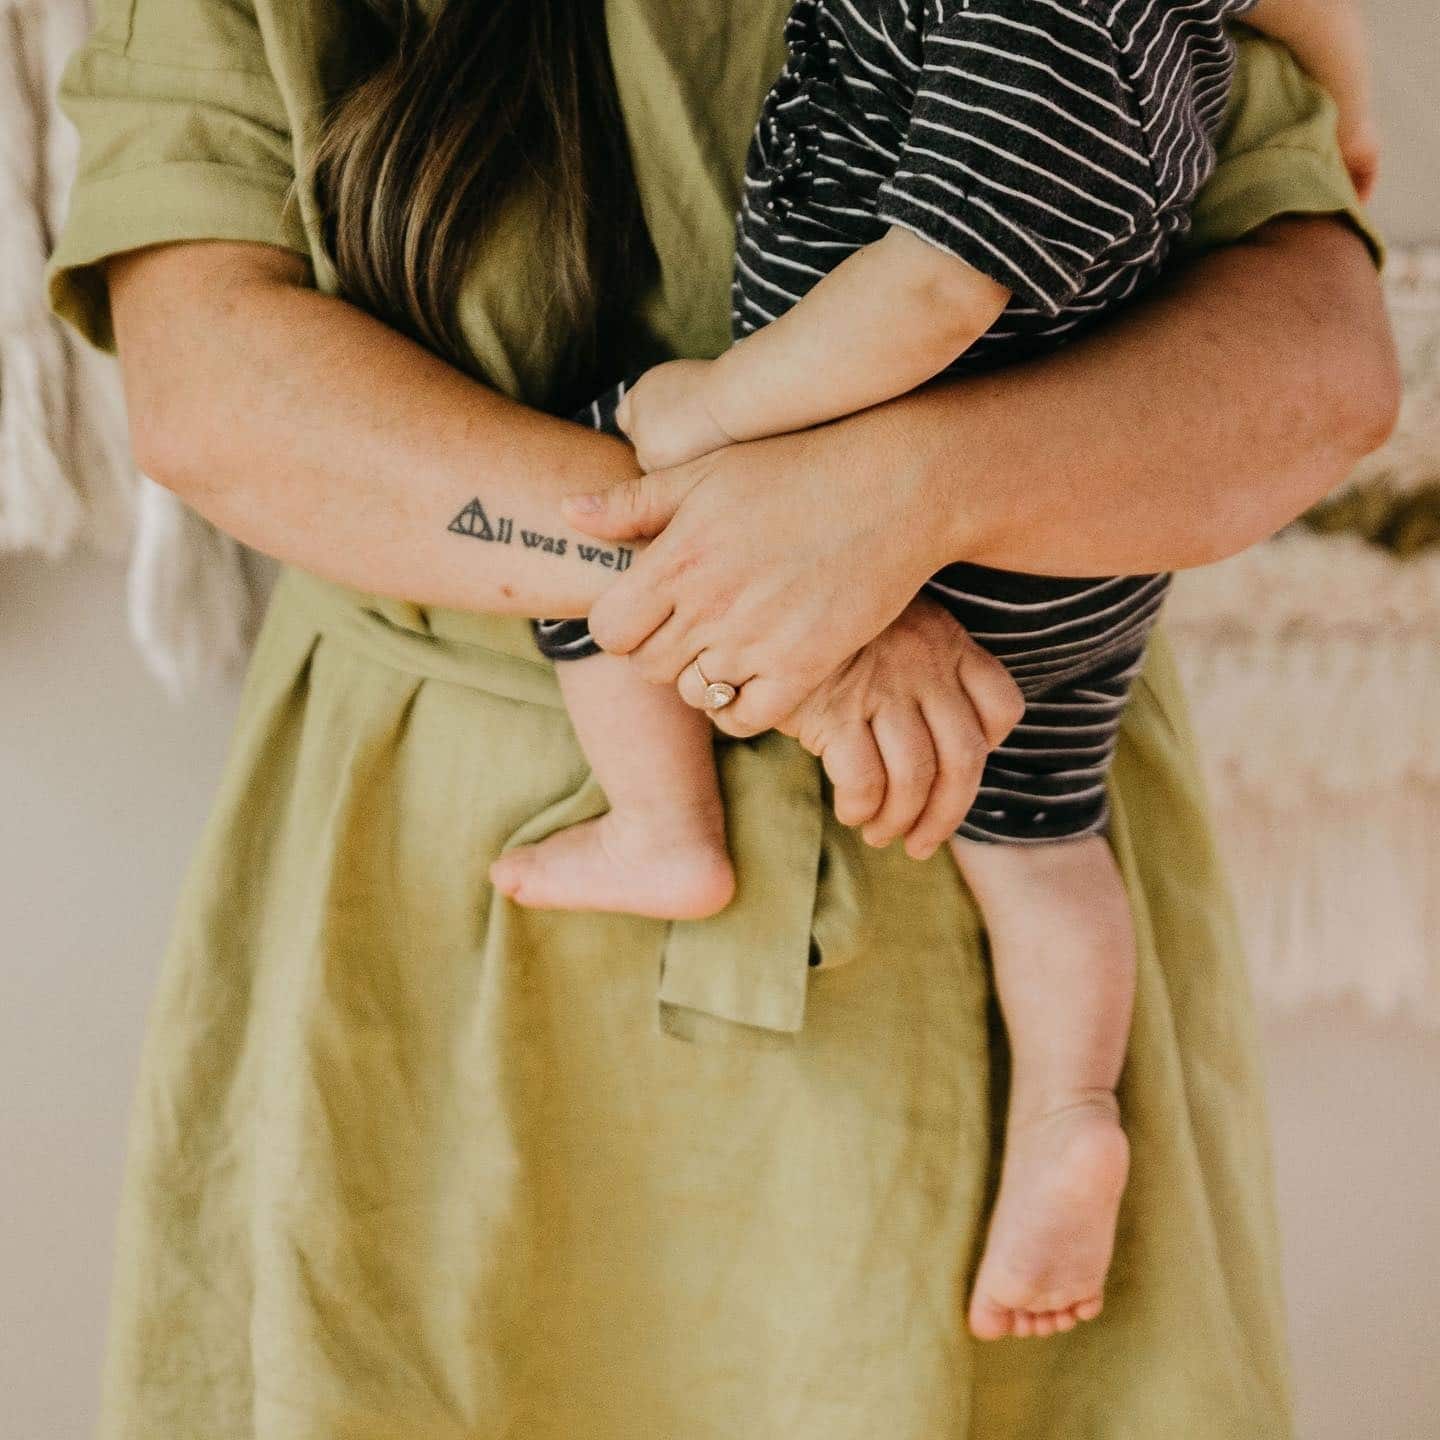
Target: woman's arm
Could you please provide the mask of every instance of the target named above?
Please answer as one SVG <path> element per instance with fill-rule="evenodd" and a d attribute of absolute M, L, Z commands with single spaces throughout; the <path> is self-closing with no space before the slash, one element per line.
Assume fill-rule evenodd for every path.
<path fill-rule="evenodd" d="M 898 613 L 931 572 L 956 559 L 1061 576 L 1143 573 L 1198 565 L 1226 557 L 1273 533 L 1334 487 L 1393 425 L 1400 387 L 1380 289 L 1367 248 L 1346 224 L 1327 218 L 1272 221 L 1249 240 L 1202 257 L 1159 293 L 1084 340 L 1028 365 L 937 386 L 817 430 L 736 446 L 670 471 L 645 476 L 568 508 L 577 525 L 609 539 L 665 533 L 591 612 L 592 630 L 607 650 L 634 654 L 650 679 L 672 679 L 703 650 L 708 672 L 748 686 L 716 722 L 734 734 L 770 728 Z"/>
<path fill-rule="evenodd" d="M 1032 365 L 915 396 L 905 411 L 871 416 L 868 443 L 886 451 L 886 430 L 902 426 L 922 438 L 915 464 L 948 503 L 945 556 L 989 565 L 1058 575 L 1129 574 L 1188 568 L 1225 559 L 1272 535 L 1332 490 L 1392 430 L 1399 406 L 1400 381 L 1381 288 L 1369 250 L 1350 227 L 1334 219 L 1275 220 L 1248 239 L 1212 252 L 1181 272 L 1174 283 L 1097 333 Z"/>
<path fill-rule="evenodd" d="M 638 472 L 629 445 L 527 409 L 480 386 L 364 313 L 307 288 L 307 268 L 296 256 L 270 247 L 206 242 L 131 252 L 106 266 L 136 454 L 142 467 L 231 534 L 270 554 L 357 588 L 427 603 L 481 611 L 580 616 L 618 572 L 602 558 L 618 551 L 565 528 L 559 498 L 585 487 L 625 480 Z M 1018 693 L 1005 671 L 936 606 L 921 599 L 797 718 L 794 733 L 825 759 L 841 810 L 879 844 L 903 833 L 928 853 L 967 810 L 986 752 L 1019 718 Z M 449 533 L 447 522 L 473 497 L 482 500 L 493 541 Z M 525 530 L 567 539 L 564 555 L 525 545 Z"/>
<path fill-rule="evenodd" d="M 428 604 L 478 611 L 563 617 L 584 615 L 627 557 L 569 528 L 559 510 L 562 495 L 638 474 L 629 445 L 525 407 L 468 378 L 364 312 L 309 288 L 307 266 L 291 252 L 265 246 L 204 242 L 129 252 L 106 266 L 136 456 L 140 467 L 226 531 L 265 553 L 356 588 Z M 461 536 L 446 527 L 473 498 L 481 501 L 493 540 L 477 518 Z"/>

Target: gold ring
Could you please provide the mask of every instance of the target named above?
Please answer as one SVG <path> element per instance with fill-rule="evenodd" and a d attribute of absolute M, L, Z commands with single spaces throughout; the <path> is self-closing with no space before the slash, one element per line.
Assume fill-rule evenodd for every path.
<path fill-rule="evenodd" d="M 691 663 L 703 686 L 703 706 L 705 710 L 712 713 L 724 709 L 737 698 L 738 690 L 734 685 L 721 681 L 711 681 L 707 679 L 697 658 Z"/>

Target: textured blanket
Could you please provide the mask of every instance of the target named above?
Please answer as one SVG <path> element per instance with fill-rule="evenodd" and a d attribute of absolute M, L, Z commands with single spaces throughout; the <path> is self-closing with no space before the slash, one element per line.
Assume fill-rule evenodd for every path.
<path fill-rule="evenodd" d="M 48 315 L 42 273 L 60 226 L 77 155 L 74 133 L 52 102 L 63 65 L 87 34 L 88 0 L 0 0 L 0 256 L 6 270 L 0 289 L 0 551 L 31 551 L 58 558 L 77 545 L 128 558 L 128 608 L 132 633 L 148 666 L 174 695 L 184 694 L 209 672 L 233 666 L 245 656 L 257 617 L 256 590 L 241 548 L 136 471 L 131 459 L 119 375 L 113 360 L 89 348 Z"/>

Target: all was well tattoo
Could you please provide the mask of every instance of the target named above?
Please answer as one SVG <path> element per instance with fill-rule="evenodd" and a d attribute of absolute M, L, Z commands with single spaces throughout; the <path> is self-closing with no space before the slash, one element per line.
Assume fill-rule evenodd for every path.
<path fill-rule="evenodd" d="M 628 569 L 633 559 L 633 550 L 623 547 L 610 548 L 523 528 L 517 531 L 511 517 L 501 517 L 491 520 L 478 497 L 471 500 L 450 522 L 447 528 L 450 532 L 483 542 L 511 545 L 517 537 L 525 548 L 560 558 L 570 556 L 578 560 L 620 572 Z"/>

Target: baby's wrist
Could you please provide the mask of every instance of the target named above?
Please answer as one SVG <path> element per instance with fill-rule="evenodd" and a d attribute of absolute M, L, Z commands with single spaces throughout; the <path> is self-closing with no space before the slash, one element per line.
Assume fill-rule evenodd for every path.
<path fill-rule="evenodd" d="M 712 425 L 730 444 L 758 438 L 746 420 L 746 409 L 737 385 L 733 347 L 708 364 L 703 374 L 698 395 L 701 406 Z"/>

